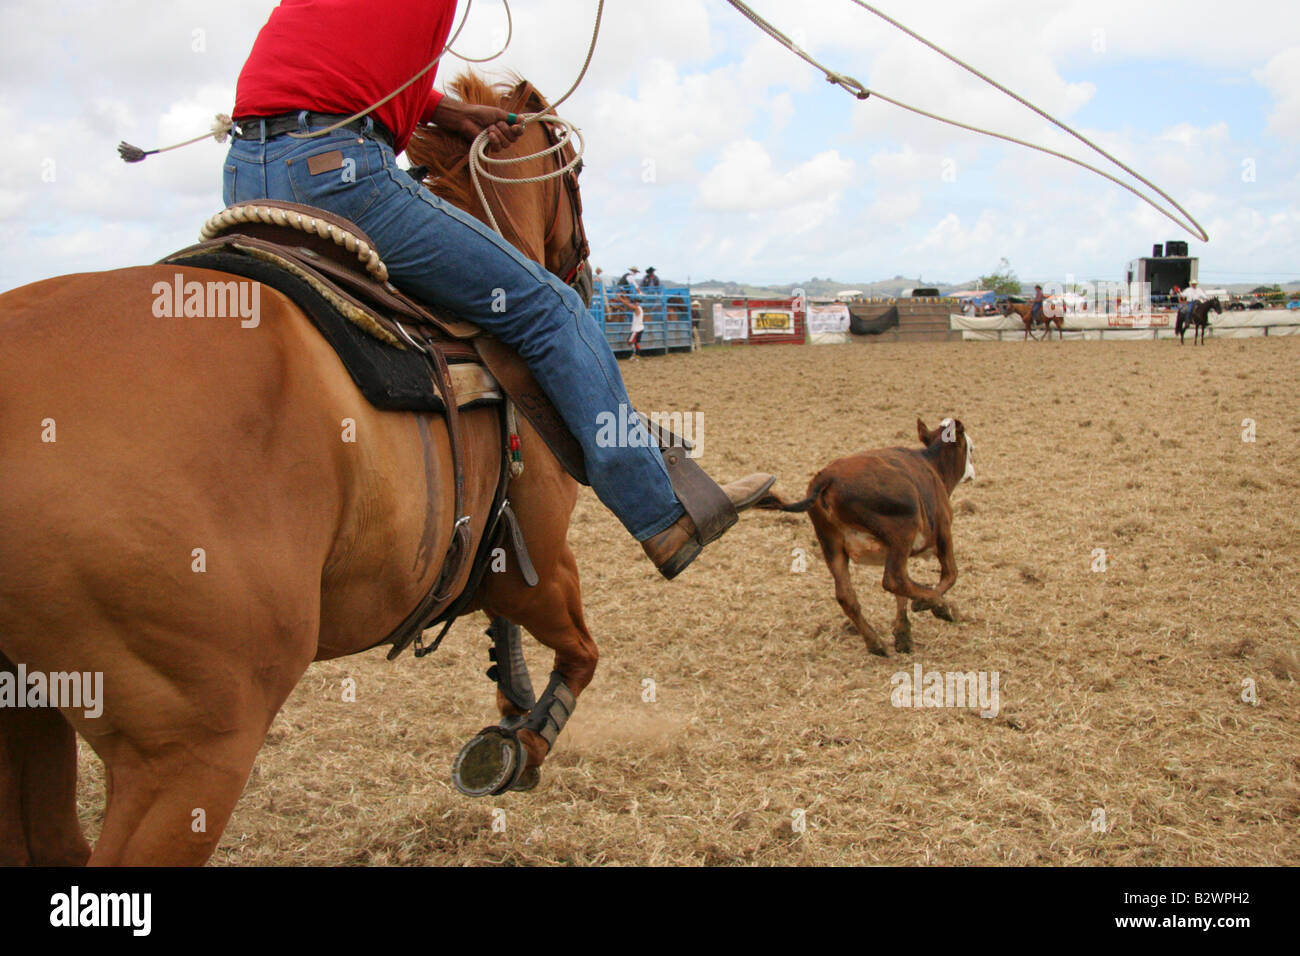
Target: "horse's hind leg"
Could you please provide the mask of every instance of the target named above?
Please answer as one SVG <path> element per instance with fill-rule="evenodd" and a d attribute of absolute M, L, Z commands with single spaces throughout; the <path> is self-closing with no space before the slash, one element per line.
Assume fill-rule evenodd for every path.
<path fill-rule="evenodd" d="M 242 729 L 230 735 L 199 736 L 191 741 L 157 744 L 121 739 L 102 753 L 109 782 L 109 795 L 103 830 L 90 859 L 91 865 L 147 865 L 186 866 L 203 864 L 214 850 L 244 786 L 265 734 L 264 727 Z"/>
<path fill-rule="evenodd" d="M 276 636 L 259 641 L 222 639 L 221 643 L 193 634 L 173 645 L 187 650 L 178 656 L 154 656 L 146 673 L 130 673 L 129 693 L 113 695 L 101 718 L 82 723 L 74 712 L 72 718 L 104 762 L 108 797 L 103 827 L 90 860 L 91 865 L 202 865 L 216 847 L 247 780 L 270 723 L 314 655 L 319 623 L 313 618 L 290 629 L 270 624 L 249 630 Z M 125 670 L 115 675 L 120 684 L 129 677 Z"/>
<path fill-rule="evenodd" d="M 0 708 L 0 865 L 83 865 L 90 856 L 90 847 L 82 833 L 76 811 L 76 790 L 77 756 L 75 732 L 56 708 L 20 709 L 5 707 Z M 14 672 L 11 663 L 0 654 L 0 669 Z"/>

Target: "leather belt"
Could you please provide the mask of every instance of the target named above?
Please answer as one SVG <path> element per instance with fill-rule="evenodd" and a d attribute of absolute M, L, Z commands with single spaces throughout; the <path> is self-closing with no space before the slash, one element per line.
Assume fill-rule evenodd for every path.
<path fill-rule="evenodd" d="M 300 117 L 305 115 L 301 111 L 268 117 L 242 117 L 234 120 L 235 126 L 231 134 L 236 139 L 261 139 L 263 135 L 262 123 L 265 123 L 265 138 L 269 138 L 300 130 Z M 365 117 L 346 124 L 338 128 L 372 138 L 394 148 L 394 139 L 391 133 L 381 124 L 369 117 Z M 306 111 L 305 116 L 306 125 L 309 129 L 329 127 L 347 117 L 340 114 L 325 114 Z"/>

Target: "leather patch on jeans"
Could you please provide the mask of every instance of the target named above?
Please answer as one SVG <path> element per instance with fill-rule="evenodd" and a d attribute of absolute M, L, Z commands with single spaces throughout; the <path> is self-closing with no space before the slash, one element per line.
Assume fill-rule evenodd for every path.
<path fill-rule="evenodd" d="M 342 152 L 339 149 L 307 158 L 307 165 L 309 172 L 312 176 L 341 169 L 344 165 Z"/>

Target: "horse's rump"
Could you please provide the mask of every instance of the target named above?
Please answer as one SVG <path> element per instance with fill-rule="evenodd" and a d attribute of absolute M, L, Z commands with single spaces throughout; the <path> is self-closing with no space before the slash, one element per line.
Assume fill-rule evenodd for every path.
<path fill-rule="evenodd" d="M 259 289 L 257 324 L 238 317 L 172 315 L 169 289 L 233 280 L 224 273 L 169 265 L 60 277 L 0 296 L 0 394 L 0 537 L 13 545 L 0 548 L 0 606 L 15 614 L 32 609 L 31 581 L 57 606 L 76 604 L 78 596 L 138 600 L 137 613 L 148 620 L 170 593 L 208 607 L 200 583 L 223 582 L 210 593 L 240 604 L 270 602 L 273 590 L 311 588 L 302 613 L 311 620 L 339 605 L 372 600 L 365 633 L 342 633 L 325 621 L 322 642 L 355 650 L 384 636 L 367 630 L 396 626 L 430 584 L 450 540 L 450 503 L 437 504 L 451 481 L 446 429 L 440 418 L 379 411 L 364 401 L 331 349 L 290 300 L 266 286 Z M 387 588 L 336 588 L 333 597 L 321 597 L 336 564 L 369 565 L 378 579 L 391 560 L 404 561 L 404 598 Z M 495 438 L 468 453 L 476 466 L 494 473 L 501 454 Z M 367 541 L 377 533 L 392 553 L 367 553 Z"/>

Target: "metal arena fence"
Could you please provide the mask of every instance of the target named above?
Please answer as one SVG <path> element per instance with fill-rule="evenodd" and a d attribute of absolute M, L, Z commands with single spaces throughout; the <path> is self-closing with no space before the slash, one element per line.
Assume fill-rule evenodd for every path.
<path fill-rule="evenodd" d="M 598 287 L 593 295 L 590 311 L 603 329 L 608 343 L 617 356 L 632 353 L 630 341 L 633 313 L 618 300 L 623 297 L 643 308 L 645 328 L 641 341 L 641 353 L 658 354 L 680 351 L 690 351 L 692 344 L 691 302 L 689 286 L 660 286 L 641 290 L 617 286 Z"/>

